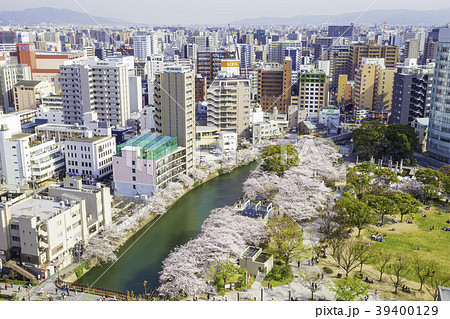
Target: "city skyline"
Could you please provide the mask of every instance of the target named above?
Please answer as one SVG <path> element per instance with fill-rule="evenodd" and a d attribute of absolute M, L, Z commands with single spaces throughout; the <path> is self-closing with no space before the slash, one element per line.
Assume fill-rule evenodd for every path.
<path fill-rule="evenodd" d="M 215 10 L 210 11 L 210 2 L 203 0 L 199 0 L 187 2 L 178 0 L 171 0 L 160 3 L 144 3 L 140 0 L 129 0 L 125 11 L 118 0 L 107 1 L 101 0 L 93 2 L 82 0 L 68 0 L 64 1 L 46 0 L 38 2 L 27 0 L 16 3 L 6 3 L 2 5 L 3 11 L 17 11 L 31 8 L 48 7 L 73 10 L 79 12 L 86 12 L 90 15 L 121 19 L 131 22 L 145 24 L 222 24 L 240 20 L 266 17 L 281 18 L 288 18 L 299 15 L 336 15 L 364 11 L 371 6 L 370 10 L 405 9 L 423 11 L 431 9 L 429 4 L 416 0 L 411 1 L 401 0 L 394 3 L 383 1 L 366 0 L 362 1 L 351 0 L 343 2 L 339 2 L 328 0 L 323 0 L 323 6 L 318 7 L 313 3 L 305 1 L 283 0 L 278 1 L 264 0 L 249 0 L 244 3 L 234 0 L 214 4 Z M 433 9 L 441 9 L 449 7 L 446 1 L 436 0 Z"/>

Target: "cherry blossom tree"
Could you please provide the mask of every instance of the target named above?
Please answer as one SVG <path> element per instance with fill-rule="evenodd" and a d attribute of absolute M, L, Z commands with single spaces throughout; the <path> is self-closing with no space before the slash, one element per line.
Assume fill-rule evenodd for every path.
<path fill-rule="evenodd" d="M 184 175 L 179 175 L 177 178 L 180 183 L 184 185 L 183 186 L 187 188 L 191 187 L 194 183 L 194 182 L 193 178 L 192 178 L 187 175 L 183 174 Z"/>
<path fill-rule="evenodd" d="M 189 173 L 192 178 L 193 178 L 195 182 L 200 181 L 201 181 L 205 180 L 208 176 L 208 174 L 202 170 L 197 168 L 192 168 Z"/>
<path fill-rule="evenodd" d="M 213 264 L 222 263 L 228 260 L 235 262 L 248 244 L 254 244 L 258 243 L 265 233 L 264 226 L 265 222 L 260 219 L 254 219 L 247 217 L 241 215 L 231 207 L 226 207 L 213 210 L 212 214 L 207 218 L 203 224 L 201 233 L 194 239 L 182 246 L 176 248 L 163 262 L 163 269 L 160 275 L 160 284 L 159 293 L 170 298 L 179 295 L 193 295 L 200 294 L 205 292 L 207 278 L 209 270 Z"/>

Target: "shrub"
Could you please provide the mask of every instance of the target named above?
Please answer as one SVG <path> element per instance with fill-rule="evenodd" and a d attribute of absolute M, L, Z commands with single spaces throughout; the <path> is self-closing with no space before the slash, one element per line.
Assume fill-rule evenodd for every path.
<path fill-rule="evenodd" d="M 323 271 L 327 274 L 332 274 L 333 272 L 333 271 L 330 267 L 326 266 L 324 268 L 323 266 Z"/>

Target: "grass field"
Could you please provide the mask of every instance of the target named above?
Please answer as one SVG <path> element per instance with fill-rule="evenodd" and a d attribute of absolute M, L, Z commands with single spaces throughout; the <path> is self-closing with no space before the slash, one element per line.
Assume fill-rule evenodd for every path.
<path fill-rule="evenodd" d="M 419 256 L 424 259 L 428 259 L 435 260 L 450 276 L 450 231 L 443 231 L 442 227 L 450 227 L 450 225 L 445 222 L 450 219 L 450 206 L 440 207 L 436 205 L 431 205 L 431 210 L 425 210 L 425 205 L 422 210 L 428 217 L 422 217 L 422 214 L 416 214 L 412 224 L 406 224 L 407 216 L 402 223 L 387 223 L 382 227 L 371 226 L 361 234 L 365 240 L 370 241 L 374 248 L 385 253 L 391 253 L 395 256 L 401 253 L 408 258 L 412 258 L 415 256 Z M 370 229 L 374 232 L 384 233 L 387 235 L 384 242 L 377 242 L 370 239 Z M 411 270 L 404 276 L 408 279 L 417 281 L 418 279 Z M 395 219 L 400 220 L 399 215 Z M 429 229 L 434 226 L 434 230 Z"/>

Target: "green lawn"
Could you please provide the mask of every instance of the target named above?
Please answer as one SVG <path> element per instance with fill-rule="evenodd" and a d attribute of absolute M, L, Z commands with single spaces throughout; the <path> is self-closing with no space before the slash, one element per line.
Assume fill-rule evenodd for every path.
<path fill-rule="evenodd" d="M 391 253 L 395 255 L 401 253 L 408 257 L 420 256 L 425 259 L 436 260 L 450 276 L 450 232 L 441 230 L 444 227 L 450 227 L 446 222 L 450 217 L 450 205 L 443 208 L 433 205 L 430 210 L 421 209 L 429 217 L 422 217 L 422 214 L 416 214 L 413 224 L 406 224 L 408 217 L 404 218 L 404 222 L 388 224 L 380 228 L 372 226 L 368 228 L 373 231 L 387 234 L 384 242 L 377 242 L 369 239 L 373 247 L 387 253 Z M 416 276 L 410 271 L 405 277 L 411 280 L 417 280 Z M 370 233 L 366 230 L 364 235 L 370 238 Z M 445 212 L 445 215 L 439 215 L 438 212 Z M 436 227 L 433 231 L 429 231 L 432 226 Z M 393 228 L 397 229 L 394 232 L 389 230 Z M 399 215 L 395 220 L 400 220 Z"/>

